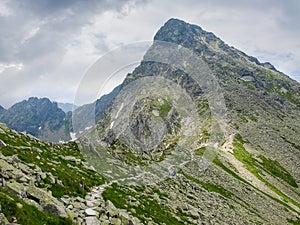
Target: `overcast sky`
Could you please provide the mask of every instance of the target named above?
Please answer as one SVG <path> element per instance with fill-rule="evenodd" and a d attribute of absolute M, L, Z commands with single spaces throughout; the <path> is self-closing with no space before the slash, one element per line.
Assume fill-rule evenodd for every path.
<path fill-rule="evenodd" d="M 99 58 L 113 48 L 129 43 L 152 40 L 155 33 L 169 18 L 174 17 L 199 25 L 204 29 L 214 33 L 228 44 L 256 57 L 262 62 L 269 61 L 278 69 L 296 80 L 300 81 L 300 0 L 191 0 L 187 1 L 171 0 L 124 0 L 118 1 L 106 0 L 0 0 L 0 104 L 6 108 L 17 102 L 31 96 L 48 97 L 52 100 L 62 102 L 73 102 L 77 88 L 89 67 Z"/>

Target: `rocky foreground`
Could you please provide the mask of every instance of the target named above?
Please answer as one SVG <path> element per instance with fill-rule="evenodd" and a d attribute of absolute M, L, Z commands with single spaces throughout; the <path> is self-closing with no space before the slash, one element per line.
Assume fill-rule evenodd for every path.
<path fill-rule="evenodd" d="M 124 210 L 118 209 L 108 200 L 103 199 L 102 194 L 104 187 L 104 179 L 98 174 L 80 157 L 80 153 L 75 151 L 68 145 L 61 146 L 42 142 L 31 136 L 23 133 L 18 133 L 9 129 L 4 125 L 0 123 L 0 186 L 1 184 L 0 193 L 1 197 L 0 204 L 1 213 L 0 220 L 2 224 L 34 224 L 34 221 L 30 222 L 33 219 L 39 224 L 43 222 L 37 218 L 32 218 L 36 215 L 25 214 L 28 207 L 33 206 L 34 210 L 44 212 L 45 215 L 44 222 L 52 224 L 54 220 L 56 224 L 122 224 L 140 224 L 139 220 Z M 69 190 L 76 186 L 77 175 L 81 176 L 82 182 L 73 190 Z M 100 179 L 89 183 L 83 183 L 89 179 Z M 61 170 L 66 176 L 65 178 L 62 173 L 57 173 L 56 170 Z M 17 210 L 13 210 L 9 207 L 16 205 Z M 72 183 L 67 183 L 69 178 Z M 48 155 L 50 158 L 43 158 Z M 48 219 L 52 217 L 57 219 Z"/>

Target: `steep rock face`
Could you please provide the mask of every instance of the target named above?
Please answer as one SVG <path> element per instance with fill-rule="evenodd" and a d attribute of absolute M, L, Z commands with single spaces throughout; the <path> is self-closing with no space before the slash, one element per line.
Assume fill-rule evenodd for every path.
<path fill-rule="evenodd" d="M 140 178 L 152 172 L 152 182 L 158 190 L 167 192 L 167 198 L 157 202 L 162 203 L 170 210 L 170 220 L 181 223 L 198 224 L 209 221 L 214 224 L 232 223 L 237 224 L 284 224 L 296 221 L 300 211 L 299 185 L 300 175 L 298 168 L 300 160 L 299 146 L 300 122 L 300 84 L 277 70 L 269 63 L 261 63 L 257 59 L 229 46 L 213 34 L 205 31 L 199 27 L 176 19 L 170 19 L 156 34 L 154 40 L 168 42 L 182 46 L 190 50 L 206 63 L 221 88 L 225 103 L 227 119 L 224 133 L 219 146 L 211 147 L 210 139 L 219 135 L 220 127 L 213 125 L 214 119 L 207 101 L 209 96 L 186 71 L 190 62 L 179 62 L 184 65 L 181 69 L 168 64 L 146 60 L 152 56 L 162 54 L 160 46 L 155 42 L 136 69 L 126 77 L 119 94 L 107 109 L 96 128 L 87 134 L 87 138 L 82 139 L 84 146 L 89 147 L 94 144 L 93 152 L 97 151 L 99 161 L 105 156 L 115 167 L 111 168 L 106 164 L 99 165 L 98 169 L 113 179 L 120 167 L 120 177 L 127 173 L 135 174 L 134 178 L 140 182 Z M 178 112 L 171 96 L 163 95 L 163 86 L 155 92 L 161 94 L 161 105 L 157 104 L 157 96 L 153 94 L 139 99 L 133 105 L 122 103 L 122 92 L 138 80 L 149 77 L 162 77 L 178 85 L 178 89 L 182 89 L 189 95 L 196 106 L 197 112 L 190 112 L 202 122 L 198 129 L 187 128 L 182 132 L 180 122 L 185 119 Z M 133 198 L 135 193 L 130 186 L 111 186 L 107 194 L 109 201 L 118 202 L 111 194 L 120 195 L 125 193 Z M 188 162 L 184 161 L 185 156 L 175 147 L 181 144 L 184 133 L 192 155 L 192 160 Z M 204 158 L 212 161 L 210 167 L 203 171 L 197 167 Z M 172 159 L 175 163 L 173 171 L 165 179 L 161 179 L 169 168 L 165 167 Z M 150 139 L 161 131 L 166 133 L 163 140 L 156 139 L 158 144 L 153 144 Z M 163 117 L 159 109 L 165 102 L 170 102 Z M 157 117 L 161 117 L 160 122 L 166 124 L 165 128 L 156 123 Z M 125 112 L 129 114 L 124 120 L 117 120 Z M 125 200 L 126 209 L 131 210 L 130 206 L 130 201 Z M 155 219 L 153 215 L 144 213 L 144 217 Z M 151 149 L 145 148 L 150 140 Z M 123 110 L 127 105 L 132 111 Z M 112 171 L 104 171 L 107 166 Z M 166 218 L 160 219 L 168 224 Z M 134 96 L 128 89 L 128 94 Z M 141 89 L 141 93 L 148 92 Z M 138 90 L 133 89 L 139 95 Z M 177 155 L 174 160 L 175 151 Z M 165 196 L 161 193 L 159 197 Z"/>
<path fill-rule="evenodd" d="M 11 128 L 15 130 L 20 132 L 24 131 L 41 139 L 50 141 L 54 142 L 70 140 L 68 125 L 65 120 L 65 114 L 59 107 L 58 109 L 57 103 L 54 103 L 49 100 L 50 99 L 44 98 L 39 99 L 33 97 L 16 104 L 11 107 L 5 112 L 0 116 L 0 121 L 6 124 Z"/>

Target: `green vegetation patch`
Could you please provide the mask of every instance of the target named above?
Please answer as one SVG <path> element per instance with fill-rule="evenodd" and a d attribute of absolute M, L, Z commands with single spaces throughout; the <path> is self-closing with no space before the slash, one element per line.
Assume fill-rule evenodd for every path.
<path fill-rule="evenodd" d="M 188 221 L 188 217 L 180 212 L 175 212 L 170 208 L 158 202 L 149 192 L 145 187 L 129 186 L 121 186 L 114 182 L 111 186 L 106 188 L 102 194 L 103 198 L 106 200 L 110 200 L 117 208 L 121 208 L 125 209 L 129 211 L 136 217 L 140 219 L 143 223 L 147 223 L 147 219 L 150 218 L 155 222 L 159 224 L 172 224 L 176 225 L 183 224 L 184 221 Z M 166 194 L 154 188 L 149 188 L 153 194 L 156 193 L 160 199 L 168 198 Z M 176 213 L 177 218 L 174 217 Z"/>
<path fill-rule="evenodd" d="M 66 144 L 54 144 L 41 141 L 13 131 L 8 130 L 4 133 L 0 133 L 0 138 L 8 145 L 0 148 L 3 155 L 8 156 L 17 155 L 20 160 L 26 163 L 31 163 L 37 165 L 44 173 L 49 172 L 56 178 L 62 182 L 60 183 L 51 184 L 48 176 L 39 183 L 39 187 L 43 187 L 51 190 L 54 197 L 61 197 L 64 195 L 84 197 L 91 187 L 98 185 L 104 184 L 107 179 L 94 171 L 87 168 L 83 165 L 85 161 L 76 143 L 74 142 L 70 142 Z M 71 160 L 64 159 L 65 157 L 73 158 Z"/>
<path fill-rule="evenodd" d="M 172 106 L 169 102 L 165 101 L 164 102 L 161 106 L 160 104 L 159 110 L 160 116 L 164 118 L 168 116 L 169 111 L 171 110 Z"/>
<path fill-rule="evenodd" d="M 289 219 L 287 219 L 288 222 L 294 225 L 300 225 L 300 218 L 295 219 L 297 220 Z"/>
<path fill-rule="evenodd" d="M 281 191 L 269 182 L 262 177 L 263 171 L 268 172 L 269 174 L 279 178 L 285 181 L 292 186 L 297 185 L 295 181 L 290 174 L 276 161 L 266 158 L 262 156 L 258 156 L 264 161 L 260 164 L 253 156 L 253 155 L 246 150 L 243 145 L 247 141 L 244 141 L 240 135 L 236 135 L 236 136 L 233 142 L 234 149 L 233 152 L 235 157 L 244 164 L 245 167 L 260 180 L 266 184 L 271 190 L 283 198 L 284 201 L 289 202 L 300 208 L 300 204 L 286 195 Z M 289 174 L 286 178 L 283 179 L 284 174 Z"/>
<path fill-rule="evenodd" d="M 39 225 L 43 224 L 52 225 L 71 225 L 72 221 L 68 218 L 64 218 L 47 213 L 39 210 L 35 207 L 26 203 L 14 195 L 11 194 L 0 187 L 0 203 L 2 212 L 9 221 L 14 217 L 17 219 L 17 224 L 28 225 Z"/>
<path fill-rule="evenodd" d="M 298 186 L 295 180 L 289 172 L 284 168 L 280 165 L 280 163 L 275 160 L 269 159 L 261 155 L 257 156 L 263 161 L 261 162 L 257 161 L 253 156 L 253 155 L 246 150 L 243 145 L 246 142 L 242 140 L 241 135 L 237 135 L 233 143 L 234 147 L 234 156 L 246 166 L 246 168 L 254 174 L 261 179 L 262 170 L 263 170 L 273 176 L 279 178 L 283 180 L 290 185 L 297 188 Z"/>
<path fill-rule="evenodd" d="M 276 160 L 269 159 L 261 155 L 259 157 L 262 161 L 261 166 L 262 164 L 263 169 L 274 176 L 279 178 L 283 180 L 287 183 L 293 187 L 298 188 L 298 186 L 295 180 L 290 173 L 283 168 Z"/>
<path fill-rule="evenodd" d="M 211 192 L 214 192 L 219 194 L 227 198 L 231 198 L 233 195 L 232 193 L 221 186 L 211 183 L 207 183 L 199 180 L 181 171 L 179 172 L 184 175 L 184 177 L 193 182 L 198 184 L 205 189 Z"/>
<path fill-rule="evenodd" d="M 194 151 L 196 155 L 203 156 L 204 152 L 206 151 L 206 147 L 204 146 L 202 147 L 201 147 L 195 150 Z"/>

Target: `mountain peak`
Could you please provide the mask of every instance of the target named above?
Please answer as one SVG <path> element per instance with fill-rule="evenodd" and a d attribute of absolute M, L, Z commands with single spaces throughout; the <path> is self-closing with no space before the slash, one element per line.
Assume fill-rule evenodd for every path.
<path fill-rule="evenodd" d="M 175 18 L 171 18 L 162 26 L 167 26 L 172 25 L 170 26 L 175 25 L 181 25 L 185 26 L 186 25 L 191 25 L 183 20 Z"/>
<path fill-rule="evenodd" d="M 233 47 L 228 45 L 222 40 L 213 33 L 203 30 L 200 26 L 188 23 L 182 20 L 174 18 L 171 18 L 160 28 L 154 37 L 154 41 L 161 41 L 168 42 L 180 45 L 191 50 L 207 59 L 207 61 L 218 63 L 222 62 L 226 64 L 228 63 L 234 65 L 236 60 L 239 59 L 242 61 L 248 61 L 249 65 L 255 63 L 255 64 L 276 72 L 278 72 L 274 66 L 268 62 L 264 63 L 259 62 L 257 58 L 250 56 L 239 50 Z M 229 56 L 235 59 L 230 62 L 223 61 Z"/>
<path fill-rule="evenodd" d="M 182 20 L 171 18 L 162 26 L 156 34 L 153 40 L 170 42 L 183 45 L 188 45 L 184 47 L 190 47 L 190 44 L 195 42 L 199 37 L 204 37 L 209 41 L 213 41 L 220 40 L 220 39 L 216 37 L 213 33 L 205 31 L 199 26 L 192 24 L 190 24 Z"/>
<path fill-rule="evenodd" d="M 64 119 L 65 118 L 65 114 L 62 109 L 58 108 L 57 103 L 53 102 L 47 98 L 30 97 L 28 100 L 24 100 L 11 106 L 9 109 L 4 111 L 0 116 L 0 121 L 4 123 L 11 128 L 15 130 L 20 132 L 24 131 L 41 139 L 50 141 L 55 142 L 62 140 L 70 140 L 68 129 Z"/>

